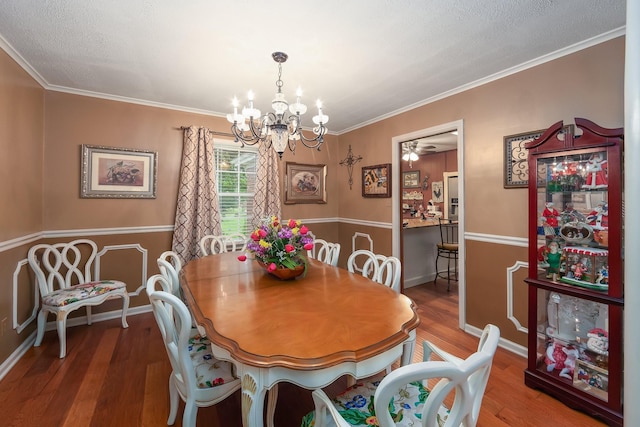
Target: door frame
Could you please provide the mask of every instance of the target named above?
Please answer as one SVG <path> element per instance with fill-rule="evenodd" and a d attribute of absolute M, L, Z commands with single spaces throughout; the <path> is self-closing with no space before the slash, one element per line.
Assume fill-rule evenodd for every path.
<path fill-rule="evenodd" d="M 401 189 L 400 185 L 402 168 L 400 163 L 401 143 L 408 140 L 427 137 L 447 132 L 457 131 L 457 154 L 458 168 L 459 214 L 458 219 L 459 231 L 459 281 L 458 286 L 459 308 L 459 328 L 464 329 L 466 322 L 466 310 L 465 287 L 466 281 L 464 232 L 465 228 L 464 165 L 464 127 L 463 119 L 458 120 L 400 135 L 392 137 L 391 141 L 392 147 L 392 168 L 395 172 L 396 178 L 392 180 L 392 255 L 401 258 L 402 210 Z"/>

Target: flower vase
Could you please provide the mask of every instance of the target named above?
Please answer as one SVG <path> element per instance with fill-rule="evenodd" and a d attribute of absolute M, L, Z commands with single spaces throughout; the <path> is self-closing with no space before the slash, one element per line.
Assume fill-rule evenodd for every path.
<path fill-rule="evenodd" d="M 268 270 L 268 265 L 267 265 L 259 261 L 258 260 L 258 264 L 262 267 L 270 274 L 282 280 L 291 280 L 303 274 L 305 270 L 305 265 L 297 265 L 294 269 L 284 268 L 276 268 L 275 270 L 271 271 Z"/>

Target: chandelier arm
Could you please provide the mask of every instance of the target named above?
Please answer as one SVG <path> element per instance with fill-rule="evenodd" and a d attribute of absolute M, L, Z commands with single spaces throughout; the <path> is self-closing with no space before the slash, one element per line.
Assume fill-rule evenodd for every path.
<path fill-rule="evenodd" d="M 323 142 L 323 137 L 326 132 L 326 128 L 322 124 L 317 128 L 321 129 L 315 138 L 306 138 L 302 131 L 301 119 L 300 115 L 295 114 L 291 115 L 287 118 L 287 123 L 291 123 L 292 119 L 295 119 L 296 126 L 291 133 L 299 135 L 300 139 L 304 146 L 308 148 L 317 148 L 319 149 Z M 315 143 L 316 144 L 307 144 L 310 143 Z M 295 141 L 294 144 L 295 147 Z"/>
<path fill-rule="evenodd" d="M 261 141 L 261 139 L 250 136 L 245 135 L 244 132 L 240 130 L 238 126 L 234 124 L 231 129 L 235 137 L 235 142 L 241 142 L 242 146 L 247 145 L 252 146 L 256 144 Z"/>
<path fill-rule="evenodd" d="M 308 148 L 318 148 L 324 143 L 323 138 L 327 128 L 322 125 L 318 126 L 319 131 L 315 138 L 306 138 L 302 132 L 302 128 L 300 127 L 299 135 L 302 143 Z"/>

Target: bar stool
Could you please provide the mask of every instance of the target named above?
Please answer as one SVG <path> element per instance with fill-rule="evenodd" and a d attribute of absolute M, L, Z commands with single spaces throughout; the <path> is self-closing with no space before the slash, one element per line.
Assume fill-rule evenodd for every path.
<path fill-rule="evenodd" d="M 443 219 L 439 217 L 438 217 L 441 240 L 437 245 L 436 270 L 436 274 L 434 280 L 434 286 L 439 277 L 447 280 L 447 291 L 450 291 L 451 280 L 458 281 L 458 274 L 457 270 L 458 258 L 458 223 L 450 219 Z M 447 259 L 447 271 L 445 276 L 444 271 L 440 272 L 438 268 L 438 262 L 440 257 Z"/>

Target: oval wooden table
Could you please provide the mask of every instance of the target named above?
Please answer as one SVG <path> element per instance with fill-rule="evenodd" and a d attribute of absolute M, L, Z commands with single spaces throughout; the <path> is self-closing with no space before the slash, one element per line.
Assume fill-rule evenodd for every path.
<path fill-rule="evenodd" d="M 311 259 L 306 276 L 292 281 L 282 281 L 268 274 L 254 261 L 239 262 L 237 252 L 207 256 L 187 263 L 180 273 L 180 281 L 188 304 L 198 324 L 204 327 L 216 358 L 233 362 L 242 381 L 242 418 L 244 427 L 262 427 L 265 394 L 270 389 L 268 414 L 274 414 L 278 382 L 287 381 L 308 389 L 324 387 L 344 375 L 362 378 L 379 373 L 400 357 L 403 365 L 411 362 L 415 341 L 415 330 L 420 321 L 413 302 L 407 297 L 359 275 Z M 269 426 L 273 421 L 267 417 Z"/>

